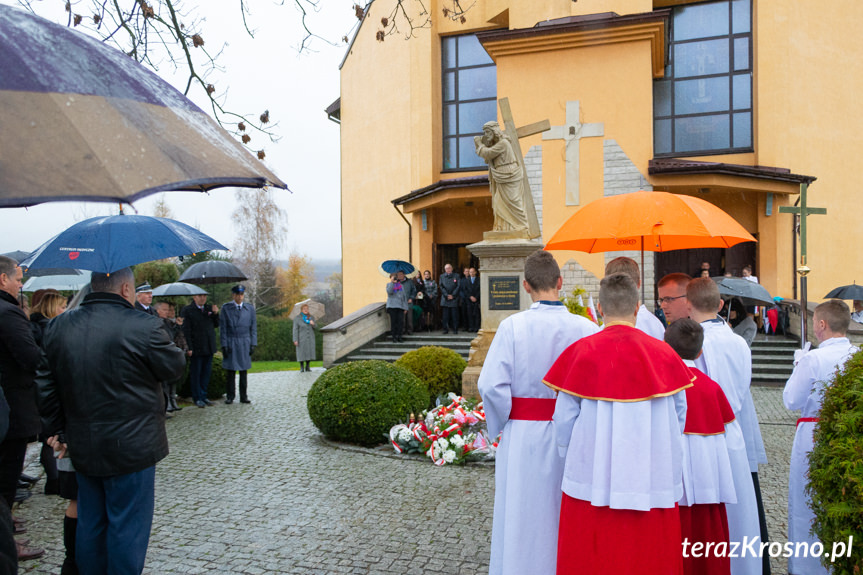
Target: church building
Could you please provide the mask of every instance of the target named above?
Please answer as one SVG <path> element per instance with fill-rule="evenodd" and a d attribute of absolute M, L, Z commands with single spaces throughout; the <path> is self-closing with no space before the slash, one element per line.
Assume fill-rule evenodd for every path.
<path fill-rule="evenodd" d="M 487 165 L 475 154 L 474 139 L 488 120 L 504 121 L 501 98 L 517 128 L 544 244 L 579 207 L 604 196 L 650 190 L 697 196 L 725 210 L 759 241 L 724 249 L 682 250 L 646 255 L 647 306 L 652 309 L 654 282 L 668 272 L 695 273 L 702 261 L 710 262 L 712 275 L 729 272 L 738 277 L 747 264 L 771 294 L 795 299 L 798 252 L 795 217 L 778 209 L 798 203 L 801 184 L 808 184 L 807 204 L 827 209 L 825 214 L 808 217 L 809 298 L 818 301 L 833 287 L 863 280 L 863 230 L 856 213 L 857 178 L 853 169 L 863 152 L 863 118 L 851 103 L 863 90 L 863 60 L 856 25 L 863 20 L 863 4 L 854 0 L 711 0 L 474 0 L 460 20 L 443 15 L 452 0 L 425 0 L 432 21 L 406 39 L 403 30 L 379 40 L 382 19 L 391 15 L 395 0 L 371 2 L 341 65 L 341 96 L 326 112 L 340 124 L 342 246 L 345 314 L 385 299 L 384 280 L 376 270 L 384 259 L 405 259 L 437 278 L 448 262 L 458 271 L 477 262 L 466 246 L 481 241 L 493 222 Z M 554 252 L 564 271 L 565 289 L 581 286 L 596 295 L 606 260 L 633 252 L 600 253 Z M 401 5 L 416 12 L 422 4 L 405 0 Z M 548 119 L 549 130 L 530 129 Z"/>

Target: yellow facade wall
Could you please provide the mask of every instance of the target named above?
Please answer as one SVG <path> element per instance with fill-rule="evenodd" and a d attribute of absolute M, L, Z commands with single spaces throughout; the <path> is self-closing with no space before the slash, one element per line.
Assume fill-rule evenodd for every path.
<path fill-rule="evenodd" d="M 754 17 L 757 49 L 755 53 L 757 124 L 757 164 L 788 167 L 794 172 L 815 176 L 817 180 L 809 187 L 808 202 L 810 206 L 827 207 L 827 214 L 808 218 L 808 264 L 812 271 L 808 277 L 810 300 L 820 300 L 832 288 L 857 281 L 863 283 L 863 256 L 858 205 L 860 178 L 856 171 L 863 148 L 863 116 L 859 112 L 859 96 L 863 91 L 863 61 L 859 41 L 859 24 L 863 19 L 863 4 L 849 0 L 837 0 L 828 4 L 811 0 L 792 2 L 777 0 L 756 0 Z M 790 244 L 791 216 L 781 215 L 777 224 L 778 242 Z M 780 278 L 788 276 L 791 263 L 785 260 L 776 262 L 781 271 Z"/>
<path fill-rule="evenodd" d="M 446 203 L 426 208 L 427 230 L 422 231 L 420 211 L 405 215 L 413 228 L 413 245 L 408 249 L 408 224 L 395 212 L 391 200 L 442 179 L 478 175 L 484 171 L 442 173 L 441 135 L 440 36 L 501 27 L 529 28 L 544 18 L 611 12 L 632 15 L 677 2 L 657 0 L 534 1 L 478 0 L 466 14 L 464 24 L 440 17 L 440 2 L 428 2 L 433 24 L 408 41 L 392 35 L 383 44 L 373 38 L 381 16 L 390 13 L 394 0 L 376 0 L 346 59 L 342 71 L 342 220 L 345 314 L 382 298 L 377 266 L 384 259 L 409 257 L 422 269 L 432 267 L 434 244 L 478 242 L 482 230 L 491 228 L 488 208 L 473 213 Z M 754 0 L 754 153 L 690 158 L 696 160 L 780 167 L 819 178 L 810 188 L 809 204 L 828 208 L 828 215 L 809 218 L 810 297 L 816 300 L 834 286 L 852 282 L 863 268 L 856 209 L 856 167 L 863 147 L 863 116 L 856 113 L 856 95 L 863 92 L 863 59 L 858 58 L 856 22 L 863 21 L 863 2 L 836 0 L 828 6 L 816 1 Z M 498 97 L 509 97 L 517 126 L 548 118 L 554 127 L 564 124 L 566 101 L 580 101 L 582 122 L 604 124 L 604 137 L 580 140 L 581 205 L 603 196 L 603 140 L 615 140 L 646 178 L 653 153 L 653 67 L 650 41 L 638 41 L 502 56 L 497 59 Z M 757 268 L 760 279 L 773 295 L 793 296 L 792 217 L 777 213 L 780 205 L 791 205 L 797 197 L 773 194 L 771 215 L 767 215 L 767 193 L 723 191 L 700 196 L 724 209 L 759 238 Z M 543 225 L 545 241 L 579 206 L 565 206 L 563 141 L 544 141 L 537 135 L 520 140 L 523 153 L 535 145 L 542 145 Z M 562 263 L 573 257 L 587 270 L 602 276 L 604 256 L 559 251 L 556 255 Z M 488 189 L 476 188 L 474 198 L 487 201 Z M 677 184 L 686 184 L 686 177 L 676 177 Z"/>
<path fill-rule="evenodd" d="M 534 54 L 507 56 L 498 59 L 498 94 L 509 97 L 516 124 L 526 124 L 548 118 L 552 126 L 564 125 L 567 101 L 580 101 L 581 123 L 604 123 L 604 136 L 580 139 L 579 172 L 580 206 L 603 196 L 603 140 L 608 139 L 616 140 L 643 174 L 647 174 L 647 164 L 652 155 L 652 97 L 651 48 L 648 40 L 620 43 Z M 541 135 L 522 139 L 522 151 L 533 145 L 543 145 L 543 239 L 547 240 L 580 207 L 565 205 L 565 149 L 562 140 L 542 140 Z M 601 277 L 604 271 L 604 256 L 572 252 L 554 252 L 561 264 L 573 258 L 589 271 Z"/>

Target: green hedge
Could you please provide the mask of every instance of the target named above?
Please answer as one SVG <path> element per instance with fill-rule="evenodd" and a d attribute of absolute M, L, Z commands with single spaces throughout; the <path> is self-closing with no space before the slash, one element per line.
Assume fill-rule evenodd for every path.
<path fill-rule="evenodd" d="M 385 361 L 370 360 L 346 363 L 327 370 L 313 384 L 308 394 L 307 403 L 310 418 L 317 428 L 328 438 L 363 445 L 375 445 L 383 442 L 391 427 L 400 421 L 407 421 L 410 413 L 419 413 L 429 405 L 429 397 L 425 384 L 408 371 Z"/>
<path fill-rule="evenodd" d="M 447 348 L 436 346 L 425 346 L 418 349 L 405 353 L 395 363 L 411 372 L 426 384 L 430 395 L 433 399 L 451 392 L 461 395 L 462 379 L 462 374 L 468 363 L 456 352 Z"/>
<path fill-rule="evenodd" d="M 834 542 L 847 543 L 850 536 L 855 536 L 850 557 L 845 556 L 834 559 L 831 570 L 834 575 L 859 575 L 863 566 L 863 546 L 858 542 L 863 532 L 863 351 L 858 351 L 825 389 L 819 424 L 815 426 L 814 447 L 809 458 L 809 483 L 807 488 L 815 515 L 813 530 L 828 552 Z"/>

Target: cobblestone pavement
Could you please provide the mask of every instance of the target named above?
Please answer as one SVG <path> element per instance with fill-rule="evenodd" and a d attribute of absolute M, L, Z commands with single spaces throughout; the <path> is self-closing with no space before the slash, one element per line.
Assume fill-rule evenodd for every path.
<path fill-rule="evenodd" d="M 341 573 L 443 575 L 486 573 L 489 555 L 494 470 L 491 466 L 435 467 L 427 462 L 372 455 L 361 451 L 337 449 L 322 441 L 306 413 L 306 394 L 317 373 L 281 372 L 249 375 L 251 405 L 220 403 L 204 410 L 188 406 L 167 423 L 172 453 L 157 466 L 156 511 L 145 573 L 324 574 Z M 770 463 L 760 471 L 772 541 L 785 541 L 788 460 L 796 417 L 782 408 L 780 388 L 753 389 Z M 47 548 L 43 559 L 21 563 L 21 573 L 57 574 L 62 560 L 62 519 L 65 501 L 41 494 L 42 481 L 34 489 L 34 495 L 14 512 L 27 520 L 30 543 Z M 32 448 L 27 472 L 41 473 Z M 774 573 L 785 573 L 784 560 L 775 563 Z"/>

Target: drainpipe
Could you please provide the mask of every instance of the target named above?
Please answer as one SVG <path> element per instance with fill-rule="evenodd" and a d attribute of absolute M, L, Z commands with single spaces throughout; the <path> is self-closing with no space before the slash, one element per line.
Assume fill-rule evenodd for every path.
<path fill-rule="evenodd" d="M 408 262 L 412 264 L 412 225 L 405 216 L 401 210 L 394 204 L 394 208 L 396 211 L 405 222 L 408 226 L 408 254 L 409 252 Z"/>

